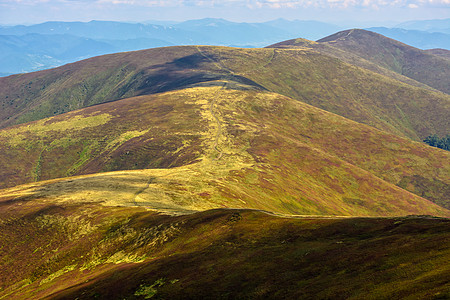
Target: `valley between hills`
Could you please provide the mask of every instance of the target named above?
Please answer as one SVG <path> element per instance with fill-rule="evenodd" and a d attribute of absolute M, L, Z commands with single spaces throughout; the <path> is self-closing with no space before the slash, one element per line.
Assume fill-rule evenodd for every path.
<path fill-rule="evenodd" d="M 336 299 L 447 299 L 450 295 L 450 197 L 450 153 L 421 142 L 429 135 L 446 136 L 450 127 L 450 63 L 444 56 L 420 50 L 362 29 L 337 33 L 316 42 L 300 39 L 282 42 L 265 48 L 248 49 L 210 46 L 178 46 L 105 55 L 48 70 L 0 78 L 0 241 L 0 299 Z"/>

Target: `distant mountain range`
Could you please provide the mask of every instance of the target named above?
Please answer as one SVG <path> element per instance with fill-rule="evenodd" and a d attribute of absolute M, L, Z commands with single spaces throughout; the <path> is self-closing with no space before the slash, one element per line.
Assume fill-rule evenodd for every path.
<path fill-rule="evenodd" d="M 411 21 L 405 22 L 397 25 L 396 27 L 405 29 L 416 30 L 431 32 L 437 32 L 446 33 L 450 34 L 450 18 L 448 19 L 441 19 L 429 20 Z"/>
<path fill-rule="evenodd" d="M 431 32 L 415 30 L 410 30 L 399 28 L 374 27 L 366 29 L 368 30 L 379 33 L 383 35 L 420 49 L 432 49 L 437 48 L 450 49 L 450 34 L 441 32 Z"/>
<path fill-rule="evenodd" d="M 103 21 L 79 22 L 49 22 L 28 26 L 22 26 L 0 27 L 0 35 L 22 35 L 31 33 L 44 34 L 67 34 L 95 39 L 116 39 L 123 40 L 139 38 L 153 38 L 165 40 L 171 43 L 183 44 L 192 43 L 205 43 L 212 42 L 227 45 L 234 43 L 241 45 L 263 46 L 268 40 L 279 41 L 279 38 L 292 35 L 296 37 L 300 35 L 309 39 L 317 39 L 342 29 L 338 26 L 316 21 L 301 21 L 297 20 L 291 21 L 280 19 L 263 23 L 240 23 L 228 21 L 223 19 L 205 18 L 206 19 L 193 20 L 167 25 L 143 24 Z"/>
<path fill-rule="evenodd" d="M 68 34 L 48 34 L 28 33 L 24 35 L 0 35 L 0 72 L 6 75 L 16 73 L 35 71 L 55 67 L 94 56 L 118 52 L 138 50 L 172 45 L 171 43 L 162 40 L 150 38 L 139 38 L 123 40 L 100 40 L 84 37 L 80 37 Z"/>

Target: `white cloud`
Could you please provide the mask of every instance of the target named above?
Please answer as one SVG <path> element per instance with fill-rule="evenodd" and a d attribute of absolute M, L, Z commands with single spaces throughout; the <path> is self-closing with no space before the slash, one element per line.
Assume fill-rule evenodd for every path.
<path fill-rule="evenodd" d="M 88 0 L 0 0 L 0 4 L 23 5 L 54 4 L 57 5 L 73 3 L 95 3 L 105 5 L 122 5 L 152 7 L 181 7 L 185 6 L 194 7 L 218 7 L 229 6 L 261 8 L 291 8 L 308 7 L 331 8 L 339 8 L 362 7 L 370 8 L 385 7 L 407 7 L 412 8 L 437 6 L 450 8 L 450 0 L 96 0 L 92 1 Z"/>

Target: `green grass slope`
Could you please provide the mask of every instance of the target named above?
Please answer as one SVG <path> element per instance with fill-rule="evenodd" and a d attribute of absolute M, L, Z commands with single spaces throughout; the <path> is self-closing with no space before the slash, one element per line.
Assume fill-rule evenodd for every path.
<path fill-rule="evenodd" d="M 116 101 L 1 130 L 0 139 L 4 151 L 0 151 L 0 162 L 4 167 L 0 176 L 3 187 L 14 186 L 23 183 L 69 176 L 119 170 L 150 169 L 113 175 L 95 175 L 86 181 L 66 181 L 34 188 L 32 193 L 35 198 L 45 197 L 48 189 L 65 191 L 76 199 L 83 199 L 92 193 L 97 193 L 97 198 L 107 202 L 123 189 L 123 197 L 116 201 L 121 205 L 141 205 L 175 212 L 184 211 L 195 211 L 219 207 L 253 208 L 288 214 L 373 216 L 418 214 L 447 215 L 448 211 L 442 209 L 427 200 L 449 209 L 448 189 L 450 181 L 449 152 L 376 130 L 281 95 L 267 92 L 234 90 L 224 87 L 200 87 Z"/>
<path fill-rule="evenodd" d="M 331 57 L 334 57 L 349 64 L 360 67 L 391 78 L 413 86 L 427 89 L 437 91 L 429 86 L 387 68 L 377 63 L 362 57 L 356 53 L 335 47 L 328 43 L 321 43 L 301 38 L 297 38 L 280 42 L 266 47 L 266 48 L 287 49 L 297 49 L 312 50 Z"/>
<path fill-rule="evenodd" d="M 296 49 L 266 49 L 266 51 L 273 51 L 273 55 L 266 65 L 248 72 L 249 66 L 240 63 L 229 50 L 225 49 L 220 54 L 222 64 L 235 73 L 246 77 L 263 86 L 268 90 L 279 93 L 367 125 L 396 134 L 419 140 L 427 136 L 426 132 L 438 131 L 443 133 L 449 127 L 450 107 L 450 96 L 445 94 L 411 86 L 364 69 L 349 65 L 337 59 L 320 54 L 312 50 Z M 248 59 L 248 63 L 254 65 L 259 64 Z"/>
<path fill-rule="evenodd" d="M 376 33 L 359 29 L 353 29 L 337 33 L 319 40 L 316 42 L 324 43 L 343 50 L 357 54 L 363 58 L 371 61 L 391 70 L 442 91 L 446 93 L 450 93 L 450 78 L 448 75 L 450 72 L 450 62 L 442 57 L 430 54 L 427 52 L 388 38 Z"/>
<path fill-rule="evenodd" d="M 93 204 L 67 203 L 0 198 L 0 235 L 2 242 L 0 249 L 0 299 L 149 299 L 227 299 L 234 298 L 306 299 L 329 298 L 371 299 L 444 299 L 450 296 L 449 275 L 449 220 L 432 218 L 281 218 L 260 211 L 242 210 L 213 210 L 182 216 L 167 216 L 140 208 L 106 207 Z"/>
<path fill-rule="evenodd" d="M 297 49 L 245 49 L 218 47 L 172 47 L 109 55 L 95 58 L 51 70 L 0 78 L 0 126 L 5 127 L 29 121 L 36 120 L 99 103 L 140 95 L 144 95 L 180 89 L 185 87 L 217 84 L 217 80 L 226 80 L 238 90 L 244 85 L 248 88 L 273 91 L 365 124 L 390 132 L 417 140 L 420 140 L 431 134 L 445 135 L 448 127 L 450 96 L 406 84 L 385 76 L 347 64 L 335 58 L 320 54 L 313 50 Z"/>

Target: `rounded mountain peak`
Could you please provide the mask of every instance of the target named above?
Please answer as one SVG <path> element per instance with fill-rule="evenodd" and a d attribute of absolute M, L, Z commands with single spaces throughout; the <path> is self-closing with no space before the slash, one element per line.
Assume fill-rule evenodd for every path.
<path fill-rule="evenodd" d="M 367 38 L 387 38 L 375 32 L 374 32 L 362 29 L 350 29 L 342 31 L 341 31 L 321 39 L 316 42 L 331 42 L 339 40 L 344 40 L 348 38 L 356 39 Z"/>

